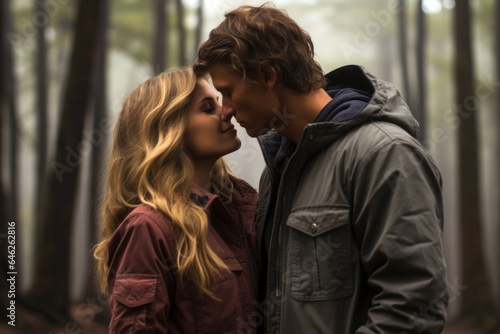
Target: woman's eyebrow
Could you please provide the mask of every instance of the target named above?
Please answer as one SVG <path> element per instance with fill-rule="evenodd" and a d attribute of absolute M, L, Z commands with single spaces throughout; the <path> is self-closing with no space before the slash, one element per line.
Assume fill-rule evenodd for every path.
<path fill-rule="evenodd" d="M 199 105 L 203 103 L 204 102 L 211 102 L 215 101 L 213 97 L 211 96 L 207 96 L 204 98 L 198 103 Z"/>

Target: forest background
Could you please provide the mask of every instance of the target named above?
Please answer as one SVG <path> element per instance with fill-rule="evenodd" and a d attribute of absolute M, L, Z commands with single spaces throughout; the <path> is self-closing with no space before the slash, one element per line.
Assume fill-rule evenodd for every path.
<path fill-rule="evenodd" d="M 165 70 L 193 63 L 199 45 L 223 18 L 224 13 L 243 4 L 260 5 L 263 1 L 217 0 L 0 0 L 0 125 L 2 141 L 0 147 L 0 258 L 2 266 L 0 276 L 0 333 L 105 333 L 109 314 L 105 298 L 96 291 L 90 254 L 99 223 L 98 209 L 104 177 L 103 169 L 115 118 L 127 94 L 148 77 Z M 447 262 L 450 300 L 446 333 L 497 333 L 500 325 L 500 174 L 500 0 L 276 0 L 274 5 L 287 11 L 312 37 L 317 59 L 325 72 L 347 64 L 360 64 L 380 78 L 394 83 L 402 93 L 421 126 L 419 139 L 431 153 L 442 173 L 445 208 L 444 242 Z M 244 146 L 227 158 L 236 174 L 256 186 L 264 164 L 257 141 L 246 136 L 244 129 L 237 128 Z M 7 309 L 14 298 L 16 305 L 15 327 L 8 325 L 10 313 Z M 11 298 L 10 273 L 15 272 L 15 297 Z M 415 323 L 415 330 L 420 333 L 426 323 Z M 424 313 L 432 316 L 431 304 Z M 11 252 L 15 235 L 15 255 Z"/>

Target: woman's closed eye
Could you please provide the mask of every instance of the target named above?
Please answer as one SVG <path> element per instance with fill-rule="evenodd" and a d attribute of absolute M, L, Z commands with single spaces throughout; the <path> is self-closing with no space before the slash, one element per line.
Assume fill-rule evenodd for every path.
<path fill-rule="evenodd" d="M 205 113 L 211 114 L 212 113 L 215 111 L 215 107 L 212 105 L 207 103 L 204 107 L 203 105 L 202 111 Z"/>

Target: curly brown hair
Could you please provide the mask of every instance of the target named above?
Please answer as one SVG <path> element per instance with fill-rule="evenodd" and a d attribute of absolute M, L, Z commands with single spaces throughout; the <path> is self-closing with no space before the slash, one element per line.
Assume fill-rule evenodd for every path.
<path fill-rule="evenodd" d="M 308 33 L 304 30 L 282 10 L 278 9 L 268 2 L 258 7 L 244 5 L 225 14 L 225 19 L 221 24 L 210 32 L 208 40 L 202 44 L 198 52 L 198 58 L 194 65 L 194 71 L 199 75 L 207 74 L 210 66 L 220 62 L 250 82 L 254 76 L 263 66 L 270 65 L 276 70 L 278 77 L 286 87 L 293 89 L 301 93 L 308 94 L 311 90 L 323 87 L 326 83 L 323 72 L 320 66 L 314 59 L 314 46 Z"/>

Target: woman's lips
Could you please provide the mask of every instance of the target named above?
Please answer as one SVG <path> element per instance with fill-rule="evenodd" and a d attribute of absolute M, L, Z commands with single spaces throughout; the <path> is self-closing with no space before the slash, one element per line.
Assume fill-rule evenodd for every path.
<path fill-rule="evenodd" d="M 234 130 L 235 131 L 236 131 L 234 127 L 235 126 L 231 124 L 230 126 L 221 132 L 222 133 L 224 133 L 229 132 Z"/>

